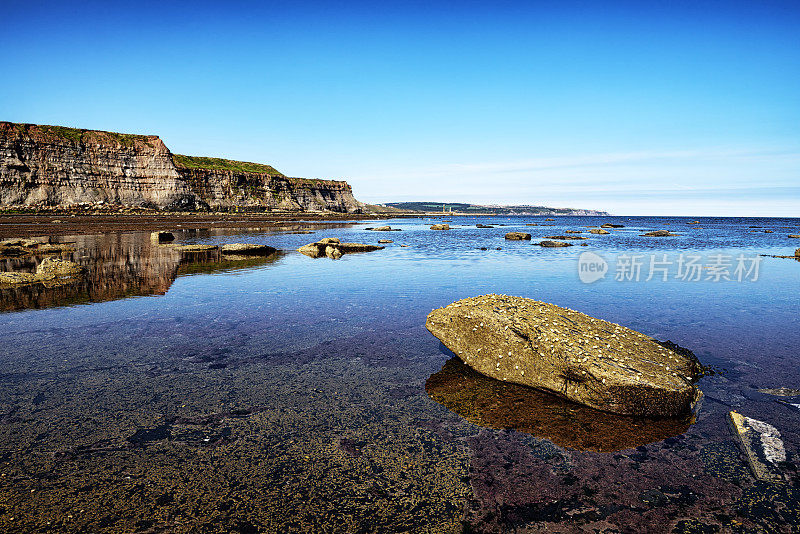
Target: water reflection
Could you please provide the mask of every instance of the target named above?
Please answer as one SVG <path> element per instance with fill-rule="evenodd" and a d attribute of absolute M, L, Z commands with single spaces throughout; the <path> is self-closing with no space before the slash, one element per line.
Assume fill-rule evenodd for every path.
<path fill-rule="evenodd" d="M 495 429 L 512 429 L 547 439 L 562 447 L 602 452 L 611 452 L 659 441 L 681 434 L 687 430 L 691 423 L 689 418 L 658 420 L 637 419 L 601 412 L 528 387 L 496 380 L 480 374 L 455 357 L 447 361 L 441 371 L 430 376 L 426 383 L 426 391 L 432 399 L 474 424 Z"/>
<path fill-rule="evenodd" d="M 171 245 L 162 245 L 152 242 L 148 231 L 121 234 L 66 236 L 60 242 L 74 245 L 74 251 L 60 254 L 61 259 L 72 261 L 87 269 L 85 276 L 58 283 L 36 283 L 13 286 L 0 286 L 0 312 L 73 305 L 81 303 L 109 301 L 135 296 L 164 295 L 178 276 L 203 273 L 225 272 L 261 266 L 279 261 L 282 255 L 278 253 L 263 257 L 253 256 L 223 255 L 219 250 L 196 252 L 184 252 Z M 0 271 L 34 272 L 45 256 L 34 254 L 26 257 L 0 259 Z"/>

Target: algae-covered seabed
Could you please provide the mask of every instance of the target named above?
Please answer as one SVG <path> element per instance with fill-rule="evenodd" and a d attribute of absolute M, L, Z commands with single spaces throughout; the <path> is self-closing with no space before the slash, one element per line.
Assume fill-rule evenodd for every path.
<path fill-rule="evenodd" d="M 0 314 L 0 527 L 1 531 L 140 532 L 486 532 L 794 532 L 800 523 L 800 492 L 797 477 L 798 414 L 755 389 L 800 384 L 793 348 L 798 337 L 790 328 L 798 306 L 784 290 L 795 263 L 777 259 L 759 287 L 692 287 L 584 286 L 563 274 L 576 253 L 502 244 L 503 227 L 494 234 L 427 232 L 427 226 L 395 221 L 397 247 L 334 261 L 292 254 L 243 269 L 176 263 L 140 240 L 121 238 L 101 243 L 80 242 L 76 257 L 101 249 L 119 287 L 159 288 L 166 295 L 64 307 L 74 302 L 40 298 L 50 309 Z M 504 429 L 504 410 L 519 414 L 507 402 L 536 402 L 455 369 L 455 380 L 468 379 L 485 413 L 475 415 L 460 393 L 432 387 L 453 362 L 422 326 L 429 310 L 464 296 L 495 291 L 549 300 L 679 342 L 722 371 L 699 383 L 707 396 L 695 425 L 637 446 L 617 437 L 630 429 L 607 423 L 595 449 L 626 447 L 612 452 L 575 451 L 568 404 L 545 438 L 525 432 L 525 424 L 512 416 Z M 786 484 L 755 482 L 733 441 L 724 418 L 730 408 L 770 422 L 780 429 L 789 453 Z M 188 239 L 203 242 L 264 242 L 285 250 L 331 235 L 368 243 L 380 237 L 357 228 L 305 235 L 219 232 Z M 592 435 L 592 421 L 583 414 L 574 418 L 577 436 Z M 131 297 L 131 293 L 110 291 L 96 299 Z M 478 251 L 479 246 L 499 243 L 505 250 Z M 644 302 L 644 294 L 663 304 L 656 309 Z"/>

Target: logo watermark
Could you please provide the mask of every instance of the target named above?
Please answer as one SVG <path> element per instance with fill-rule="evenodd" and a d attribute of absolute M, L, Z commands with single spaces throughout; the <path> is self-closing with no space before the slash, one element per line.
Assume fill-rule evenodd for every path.
<path fill-rule="evenodd" d="M 608 270 L 608 262 L 601 256 L 593 252 L 584 252 L 579 256 L 578 269 L 579 278 L 583 282 L 589 284 L 604 278 Z"/>
<path fill-rule="evenodd" d="M 671 279 L 692 282 L 706 281 L 711 282 L 754 282 L 758 280 L 762 256 L 740 254 L 736 256 L 718 253 L 706 255 L 681 253 L 673 256 L 664 253 L 652 254 L 621 254 L 613 258 L 613 264 L 595 252 L 585 252 L 580 255 L 578 262 L 578 274 L 581 281 L 588 284 L 603 279 L 609 271 L 613 270 L 615 281 L 649 282 L 653 280 L 665 282 Z"/>

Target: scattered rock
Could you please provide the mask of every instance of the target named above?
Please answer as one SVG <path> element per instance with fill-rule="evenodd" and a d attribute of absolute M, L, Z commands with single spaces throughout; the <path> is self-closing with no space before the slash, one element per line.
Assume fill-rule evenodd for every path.
<path fill-rule="evenodd" d="M 37 266 L 36 275 L 39 279 L 45 280 L 60 277 L 68 277 L 82 275 L 86 269 L 74 262 L 57 258 L 47 257 Z"/>
<path fill-rule="evenodd" d="M 546 239 L 565 240 L 585 240 L 589 239 L 587 237 L 579 236 L 572 236 L 556 235 L 554 236 L 545 236 Z"/>
<path fill-rule="evenodd" d="M 478 228 L 485 228 L 483 229 L 493 228 L 496 226 L 492 225 L 486 225 L 478 223 L 476 226 Z"/>
<path fill-rule="evenodd" d="M 196 252 L 204 252 L 217 250 L 220 248 L 216 245 L 194 244 L 190 244 L 186 245 L 180 245 L 176 247 L 176 250 L 183 252 L 189 253 Z"/>
<path fill-rule="evenodd" d="M 659 237 L 678 236 L 679 234 L 672 233 L 667 230 L 657 230 L 655 231 L 647 232 L 643 234 L 641 234 L 641 236 L 652 237 Z"/>
<path fill-rule="evenodd" d="M 688 225 L 696 225 L 700 224 L 700 221 L 696 220 L 695 221 L 687 222 Z"/>
<path fill-rule="evenodd" d="M 74 262 L 52 257 L 45 258 L 38 266 L 35 273 L 15 272 L 0 272 L 0 284 L 14 285 L 44 282 L 67 282 L 84 274 L 86 269 Z"/>
<path fill-rule="evenodd" d="M 393 243 L 393 240 L 385 239 L 381 239 L 383 240 L 378 240 L 378 243 L 381 244 L 389 244 Z"/>
<path fill-rule="evenodd" d="M 532 235 L 528 233 L 518 232 L 510 232 L 505 235 L 505 240 L 530 240 Z"/>
<path fill-rule="evenodd" d="M 171 232 L 163 231 L 153 231 L 150 237 L 152 242 L 159 243 L 166 243 L 174 241 L 175 237 Z"/>
<path fill-rule="evenodd" d="M 605 223 L 600 226 L 602 228 L 624 228 L 624 225 L 619 224 Z"/>
<path fill-rule="evenodd" d="M 759 392 L 775 396 L 789 397 L 794 396 L 800 396 L 800 389 L 794 389 L 783 387 L 779 388 L 770 388 L 758 389 Z"/>
<path fill-rule="evenodd" d="M 379 226 L 381 227 L 368 228 L 365 230 L 378 231 L 401 231 L 401 229 L 394 229 L 390 227 L 392 226 Z"/>
<path fill-rule="evenodd" d="M 771 230 L 764 230 L 763 233 L 775 233 Z"/>
<path fill-rule="evenodd" d="M 573 230 L 565 230 L 565 233 L 570 234 L 581 234 L 582 232 L 583 231 Z"/>
<path fill-rule="evenodd" d="M 530 299 L 497 295 L 487 295 L 461 300 L 428 314 L 426 326 L 442 343 L 466 363 L 482 374 L 498 379 L 546 390 L 575 402 L 612 413 L 650 417 L 672 417 L 690 412 L 702 394 L 694 385 L 702 372 L 698 362 L 658 344 L 648 336 L 621 326 L 568 309 Z"/>
<path fill-rule="evenodd" d="M 785 480 L 777 464 L 786 461 L 786 452 L 778 430 L 768 423 L 744 416 L 732 410 L 729 414 L 729 420 L 732 432 L 737 439 L 739 445 L 746 458 L 752 472 L 756 479 L 763 481 Z"/>
<path fill-rule="evenodd" d="M 598 229 L 590 229 L 589 231 L 591 234 L 604 235 L 610 234 L 610 232 L 601 228 L 596 228 Z"/>
<path fill-rule="evenodd" d="M 450 228 L 449 224 L 435 224 L 430 227 L 431 230 L 450 230 Z"/>
<path fill-rule="evenodd" d="M 324 251 L 327 258 L 334 259 L 340 259 L 343 254 L 342 250 L 335 245 L 327 245 Z"/>
<path fill-rule="evenodd" d="M 36 275 L 34 273 L 16 272 L 0 272 L 0 284 L 14 285 L 32 283 L 37 281 Z"/>
<path fill-rule="evenodd" d="M 48 243 L 33 239 L 10 239 L 0 242 L 0 258 L 5 257 L 20 257 L 34 255 L 56 254 L 63 252 L 72 252 L 76 249 L 70 244 Z"/>
<path fill-rule="evenodd" d="M 548 248 L 567 247 L 574 245 L 571 243 L 560 241 L 545 240 L 536 244 L 542 247 Z"/>
<path fill-rule="evenodd" d="M 545 221 L 553 221 L 556 219 L 550 218 L 546 218 Z"/>
<path fill-rule="evenodd" d="M 273 248 L 273 247 L 261 244 L 253 244 L 236 243 L 232 244 L 226 244 L 221 247 L 221 252 L 224 254 L 232 254 L 248 256 L 266 256 L 277 252 L 277 249 Z"/>
<path fill-rule="evenodd" d="M 326 256 L 332 259 L 338 259 L 343 255 L 347 253 L 365 252 L 384 249 L 386 247 L 357 243 L 343 243 L 337 238 L 324 238 L 319 241 L 305 245 L 296 250 L 301 253 L 310 257 L 315 258 Z"/>
<path fill-rule="evenodd" d="M 800 235 L 797 235 L 791 234 L 787 236 L 790 238 L 796 238 L 800 239 Z"/>

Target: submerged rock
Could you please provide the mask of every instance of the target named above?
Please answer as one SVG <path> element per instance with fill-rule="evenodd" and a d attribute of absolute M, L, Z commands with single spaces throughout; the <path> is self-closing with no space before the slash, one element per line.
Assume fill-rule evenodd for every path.
<path fill-rule="evenodd" d="M 221 247 L 221 252 L 226 255 L 261 256 L 269 255 L 274 253 L 278 250 L 273 247 L 261 244 L 253 244 L 236 243 L 232 244 L 226 244 Z"/>
<path fill-rule="evenodd" d="M 601 235 L 606 235 L 611 233 L 601 228 L 597 228 L 595 229 L 591 229 L 588 231 L 592 234 Z"/>
<path fill-rule="evenodd" d="M 655 231 L 647 232 L 643 234 L 641 234 L 641 236 L 650 237 L 659 237 L 678 236 L 679 234 L 672 233 L 667 230 L 657 230 Z"/>
<path fill-rule="evenodd" d="M 479 223 L 475 226 L 478 228 L 481 228 L 486 229 L 493 228 L 496 226 L 492 225 L 486 225 Z"/>
<path fill-rule="evenodd" d="M 787 397 L 800 396 L 800 389 L 795 389 L 783 387 L 778 388 L 768 388 L 758 389 L 759 392 L 775 396 Z"/>
<path fill-rule="evenodd" d="M 443 344 L 474 369 L 490 377 L 542 389 L 590 407 L 618 414 L 652 417 L 673 417 L 690 412 L 701 395 L 693 383 L 702 374 L 699 362 L 662 346 L 649 337 L 633 330 L 568 309 L 530 299 L 495 295 L 487 295 L 462 300 L 428 314 L 426 326 Z"/>
<path fill-rule="evenodd" d="M 544 240 L 536 244 L 539 246 L 547 248 L 551 248 L 566 247 L 573 246 L 572 243 L 569 243 L 561 241 Z"/>
<path fill-rule="evenodd" d="M 326 256 L 332 259 L 338 259 L 343 255 L 347 253 L 365 252 L 384 249 L 386 247 L 357 243 L 343 243 L 337 238 L 325 238 L 314 243 L 310 243 L 297 249 L 301 253 L 310 257 L 315 258 Z"/>
<path fill-rule="evenodd" d="M 510 232 L 505 235 L 505 240 L 530 240 L 532 235 L 528 233 L 518 232 Z"/>
<path fill-rule="evenodd" d="M 457 358 L 450 358 L 440 371 L 430 376 L 426 382 L 425 389 L 430 398 L 474 424 L 492 429 L 511 429 L 547 439 L 561 447 L 602 452 L 610 452 L 644 445 L 684 433 L 693 421 L 691 416 L 656 420 L 612 414 L 581 405 L 530 387 L 490 378 L 477 372 Z"/>
<path fill-rule="evenodd" d="M 565 232 L 563 233 L 570 234 L 581 234 L 582 232 L 583 231 L 575 230 L 565 230 Z"/>
<path fill-rule="evenodd" d="M 786 461 L 786 453 L 779 431 L 773 426 L 765 422 L 744 416 L 735 411 L 731 411 L 728 416 L 731 428 L 754 476 L 759 480 L 766 481 L 785 480 L 777 464 Z"/>
<path fill-rule="evenodd" d="M 618 224 L 609 223 L 605 223 L 601 225 L 600 228 L 624 228 L 624 225 Z"/>
<path fill-rule="evenodd" d="M 431 226 L 430 227 L 431 230 L 450 230 L 450 228 L 449 224 L 435 224 Z"/>

